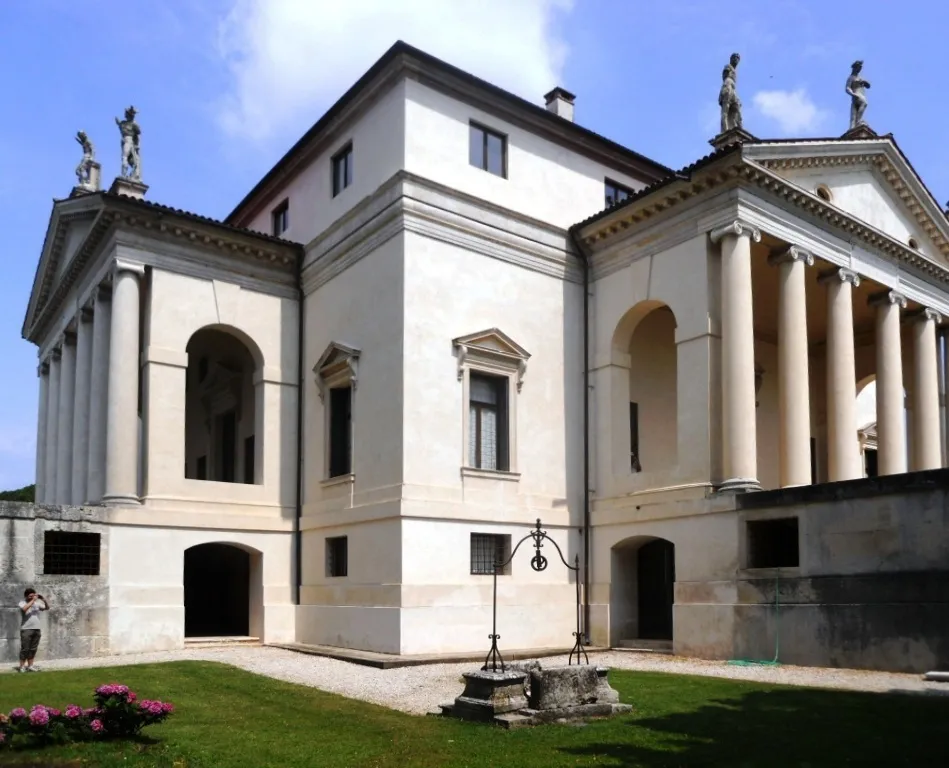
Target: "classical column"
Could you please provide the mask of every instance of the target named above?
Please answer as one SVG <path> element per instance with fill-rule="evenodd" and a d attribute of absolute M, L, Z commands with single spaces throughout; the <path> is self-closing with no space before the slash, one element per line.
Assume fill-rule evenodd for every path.
<path fill-rule="evenodd" d="M 57 456 L 57 473 L 56 496 L 57 504 L 66 505 L 71 504 L 73 437 L 76 351 L 76 335 L 67 330 L 62 346 L 60 375 L 58 445 Z"/>
<path fill-rule="evenodd" d="M 914 470 L 934 469 L 941 466 L 939 383 L 939 357 L 937 344 L 936 327 L 942 317 L 932 309 L 924 309 L 914 316 L 912 327 L 915 375 L 913 384 L 914 388 L 913 430 L 914 452 Z"/>
<path fill-rule="evenodd" d="M 770 263 L 778 265 L 780 270 L 778 305 L 779 415 L 779 453 L 780 483 L 782 487 L 811 484 L 809 372 L 807 326 L 805 295 L 805 267 L 814 265 L 814 257 L 805 250 L 792 246 L 769 257 Z"/>
<path fill-rule="evenodd" d="M 107 288 L 100 286 L 93 294 L 92 357 L 90 369 L 90 391 L 89 432 L 86 501 L 96 503 L 101 501 L 105 489 L 106 435 L 111 308 L 111 295 Z"/>
<path fill-rule="evenodd" d="M 940 334 L 941 350 L 941 401 L 943 444 L 943 466 L 949 466 L 949 329 L 943 328 Z"/>
<path fill-rule="evenodd" d="M 92 347 L 92 311 L 87 308 L 82 308 L 79 313 L 77 327 L 76 364 L 75 384 L 72 461 L 71 503 L 79 505 L 84 504 L 87 499 L 88 454 L 91 359 Z"/>
<path fill-rule="evenodd" d="M 852 289 L 860 284 L 860 277 L 849 269 L 835 269 L 821 276 L 820 282 L 826 285 L 828 300 L 828 320 L 826 350 L 828 461 L 828 479 L 833 482 L 860 478 L 863 474 L 856 419 L 856 385 L 852 299 Z"/>
<path fill-rule="evenodd" d="M 44 361 L 38 367 L 39 388 L 38 397 L 38 416 L 36 440 L 35 499 L 37 503 L 45 503 L 45 492 L 46 474 L 45 470 L 47 445 L 46 447 L 48 414 L 49 380 L 49 363 Z"/>
<path fill-rule="evenodd" d="M 737 220 L 711 232 L 712 243 L 721 243 L 722 409 L 724 490 L 746 490 L 758 488 L 757 465 L 754 345 L 751 263 L 751 242 L 760 242 L 761 236 L 757 229 Z"/>
<path fill-rule="evenodd" d="M 44 497 L 44 504 L 58 504 L 57 491 L 58 434 L 59 430 L 59 401 L 61 374 L 61 349 L 57 347 L 51 351 L 49 359 L 49 388 L 47 402 L 47 422 Z"/>
<path fill-rule="evenodd" d="M 139 465 L 138 432 L 140 295 L 139 279 L 144 273 L 144 266 L 120 260 L 114 266 L 108 381 L 105 494 L 102 500 L 108 504 L 138 504 L 138 471 Z"/>
<path fill-rule="evenodd" d="M 876 387 L 877 409 L 878 465 L 879 475 L 906 473 L 907 469 L 907 452 L 902 360 L 900 310 L 906 307 L 906 298 L 893 291 L 886 291 L 871 297 L 870 304 L 876 307 Z"/>

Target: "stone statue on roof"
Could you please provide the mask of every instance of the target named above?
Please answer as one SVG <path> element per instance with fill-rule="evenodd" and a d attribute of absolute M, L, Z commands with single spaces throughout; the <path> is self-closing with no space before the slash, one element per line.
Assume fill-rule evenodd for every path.
<path fill-rule="evenodd" d="M 733 53 L 728 63 L 723 70 L 721 87 L 718 100 L 721 110 L 721 133 L 723 134 L 730 130 L 742 128 L 741 102 L 737 94 L 737 67 L 740 61 L 739 53 Z"/>
<path fill-rule="evenodd" d="M 864 90 L 870 88 L 870 83 L 860 77 L 863 65 L 863 61 L 859 60 L 852 63 L 852 71 L 846 82 L 845 90 L 851 97 L 851 106 L 849 131 L 862 126 L 868 126 L 863 116 L 867 106 L 867 101 Z"/>
<path fill-rule="evenodd" d="M 137 182 L 141 182 L 141 173 L 139 147 L 141 130 L 135 119 L 136 111 L 133 105 L 125 110 L 125 120 L 114 119 L 119 128 L 122 140 L 121 155 L 121 167 L 120 176 Z"/>
<path fill-rule="evenodd" d="M 98 165 L 95 160 L 95 149 L 90 139 L 84 131 L 79 131 L 75 137 L 77 142 L 81 145 L 83 153 L 82 158 L 75 171 L 78 181 L 78 185 L 79 189 L 96 191 L 98 184 Z"/>

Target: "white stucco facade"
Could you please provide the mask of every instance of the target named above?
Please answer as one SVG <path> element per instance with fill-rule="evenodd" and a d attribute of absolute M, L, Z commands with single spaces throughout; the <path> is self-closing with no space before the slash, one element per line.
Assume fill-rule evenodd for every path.
<path fill-rule="evenodd" d="M 949 313 L 949 224 L 890 138 L 731 145 L 679 174 L 403 45 L 395 47 L 305 135 L 222 223 L 116 193 L 82 193 L 56 203 L 23 331 L 40 349 L 37 503 L 97 507 L 110 535 L 101 570 L 108 583 L 108 651 L 174 648 L 207 632 L 188 605 L 228 580 L 241 582 L 220 600 L 234 606 L 215 633 L 407 655 L 486 651 L 494 583 L 483 552 L 506 558 L 539 519 L 576 574 L 547 546 L 548 568 L 535 572 L 528 540 L 497 579 L 498 620 L 505 648 L 568 648 L 574 640 L 577 579 L 583 585 L 583 632 L 598 646 L 663 640 L 682 652 L 727 658 L 740 631 L 742 581 L 757 574 L 736 494 L 855 479 L 861 446 L 855 412 L 858 387 L 877 379 L 880 464 L 893 474 L 944 467 L 945 365 L 938 325 Z M 618 188 L 628 202 L 603 211 Z"/>

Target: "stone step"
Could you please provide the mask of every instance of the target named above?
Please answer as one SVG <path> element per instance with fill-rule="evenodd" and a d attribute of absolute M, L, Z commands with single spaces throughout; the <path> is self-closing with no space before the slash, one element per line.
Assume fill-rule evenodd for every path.
<path fill-rule="evenodd" d="M 191 637 L 185 638 L 184 642 L 185 648 L 208 647 L 213 647 L 231 645 L 260 645 L 260 638 L 251 636 L 220 636 L 218 637 Z"/>
<path fill-rule="evenodd" d="M 619 645 L 612 650 L 626 650 L 639 652 L 663 654 L 673 655 L 673 642 L 669 640 L 631 639 L 625 639 L 620 641 Z"/>
<path fill-rule="evenodd" d="M 936 682 L 949 683 L 949 672 L 943 671 L 932 671 L 925 673 L 924 680 Z"/>

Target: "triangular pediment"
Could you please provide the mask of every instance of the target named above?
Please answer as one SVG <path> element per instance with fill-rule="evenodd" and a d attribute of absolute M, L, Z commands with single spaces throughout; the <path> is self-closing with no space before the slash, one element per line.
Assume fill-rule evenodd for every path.
<path fill-rule="evenodd" d="M 890 136 L 859 140 L 819 140 L 776 142 L 764 142 L 744 148 L 744 159 L 763 167 L 810 194 L 828 202 L 850 216 L 901 243 L 919 251 L 922 256 L 944 267 L 949 261 L 949 222 L 947 216 Z"/>
<path fill-rule="evenodd" d="M 506 334 L 496 328 L 486 330 L 453 339 L 453 346 L 470 348 L 525 360 L 531 357 L 529 353 Z"/>
<path fill-rule="evenodd" d="M 62 279 L 74 257 L 92 230 L 103 207 L 100 194 L 91 194 L 54 202 L 40 258 L 34 278 L 30 299 L 22 331 L 24 338 L 28 336 L 36 318 Z"/>

